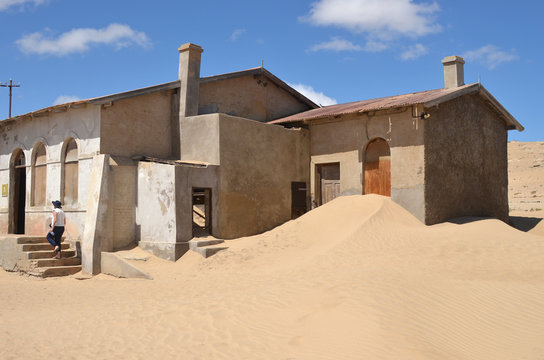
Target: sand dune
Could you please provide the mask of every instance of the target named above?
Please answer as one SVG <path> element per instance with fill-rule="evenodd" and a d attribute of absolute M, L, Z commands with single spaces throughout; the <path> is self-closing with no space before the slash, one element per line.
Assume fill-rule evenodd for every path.
<path fill-rule="evenodd" d="M 544 142 L 508 142 L 509 192 L 509 202 L 513 224 L 518 228 L 523 229 L 531 233 L 544 236 L 544 199 Z"/>
<path fill-rule="evenodd" d="M 164 358 L 200 359 L 543 359 L 544 352 L 544 237 L 519 231 L 497 220 L 479 220 L 460 225 L 451 223 L 426 227 L 390 199 L 374 195 L 341 197 L 297 219 L 261 235 L 229 241 L 229 248 L 206 260 L 191 251 L 174 264 L 152 257 L 147 261 L 133 261 L 154 276 L 154 281 L 117 279 L 102 275 L 82 282 L 73 278 L 40 280 L 0 271 L 0 358 L 6 359 L 62 357 L 82 359 L 109 358 L 153 359 Z M 133 249 L 135 257 L 144 253 L 139 249 Z"/>

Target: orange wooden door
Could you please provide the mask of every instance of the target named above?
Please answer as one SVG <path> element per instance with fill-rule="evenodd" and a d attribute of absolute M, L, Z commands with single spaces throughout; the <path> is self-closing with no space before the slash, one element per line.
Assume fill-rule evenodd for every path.
<path fill-rule="evenodd" d="M 388 143 L 383 139 L 379 138 L 369 142 L 365 152 L 364 171 L 364 185 L 363 183 L 364 194 L 377 194 L 385 196 L 391 196 L 391 168 L 390 151 Z"/>
<path fill-rule="evenodd" d="M 365 194 L 377 194 L 387 196 L 391 196 L 391 181 L 390 164 L 390 160 L 380 160 L 376 162 L 365 163 L 364 178 L 364 184 Z"/>

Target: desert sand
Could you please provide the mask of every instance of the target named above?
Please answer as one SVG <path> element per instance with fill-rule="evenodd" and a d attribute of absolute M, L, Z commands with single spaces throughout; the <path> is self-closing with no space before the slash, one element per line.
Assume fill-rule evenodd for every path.
<path fill-rule="evenodd" d="M 521 204 L 513 212 L 525 231 L 520 231 L 500 221 L 492 219 L 468 219 L 464 224 L 448 223 L 426 226 L 388 198 L 375 195 L 341 197 L 298 218 L 261 235 L 229 241 L 227 249 L 207 259 L 191 251 L 174 263 L 159 259 L 137 248 L 119 253 L 153 276 L 154 280 L 118 279 L 104 274 L 85 280 L 69 277 L 43 280 L 0 270 L 0 359 L 47 359 L 57 357 L 72 359 L 159 359 L 168 358 L 193 359 L 544 359 L 544 235 L 540 205 L 525 202 L 542 200 L 542 167 L 526 168 L 523 162 L 528 150 L 520 144 L 509 148 L 510 164 L 516 151 L 519 178 L 511 179 L 510 200 Z M 528 143 L 542 154 L 544 146 Z"/>

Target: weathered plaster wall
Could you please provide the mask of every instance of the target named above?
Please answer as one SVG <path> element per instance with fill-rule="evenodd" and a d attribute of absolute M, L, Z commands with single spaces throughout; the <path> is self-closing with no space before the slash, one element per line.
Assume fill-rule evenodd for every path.
<path fill-rule="evenodd" d="M 302 129 L 289 129 L 225 115 L 219 115 L 221 159 L 220 185 L 221 237 L 232 238 L 260 233 L 291 219 L 291 182 L 309 182 L 309 131 Z"/>
<path fill-rule="evenodd" d="M 212 235 L 218 236 L 220 217 L 219 210 L 218 167 L 212 166 L 205 168 L 200 168 L 188 166 L 180 166 L 146 162 L 138 162 L 138 192 L 136 214 L 137 229 L 140 247 L 162 258 L 173 261 L 177 260 L 189 248 L 187 243 L 192 237 L 192 187 L 206 187 L 212 189 Z"/>
<path fill-rule="evenodd" d="M 113 251 L 113 200 L 114 196 L 113 179 L 109 155 L 105 154 L 98 154 L 93 157 L 89 183 L 89 194 L 85 219 L 85 223 L 81 246 L 82 269 L 83 273 L 96 274 L 100 273 L 101 255 L 102 251 Z"/>
<path fill-rule="evenodd" d="M 183 161 L 197 161 L 206 162 L 212 165 L 220 165 L 220 141 L 219 114 L 210 114 L 212 115 L 190 117 L 184 118 L 181 122 L 181 154 L 180 159 Z"/>
<path fill-rule="evenodd" d="M 26 202 L 25 233 L 31 235 L 43 235 L 48 229 L 52 200 L 60 199 L 61 189 L 61 157 L 64 142 L 70 138 L 75 138 L 78 148 L 79 169 L 78 182 L 78 202 L 76 206 L 64 207 L 67 217 L 66 237 L 73 239 L 80 239 L 83 232 L 88 193 L 88 183 L 91 159 L 94 154 L 98 153 L 100 144 L 99 133 L 100 114 L 99 107 L 85 104 L 78 107 L 50 112 L 34 118 L 23 118 L 12 121 L 8 120 L 0 125 L 0 184 L 8 184 L 8 194 L 11 194 L 10 183 L 10 162 L 13 152 L 18 148 L 23 150 L 27 164 L 26 173 Z M 46 206 L 31 206 L 30 200 L 32 179 L 31 162 L 34 146 L 40 142 L 44 143 L 47 157 Z M 9 211 L 9 197 L 0 197 L 0 233 L 8 233 Z"/>
<path fill-rule="evenodd" d="M 416 119 L 411 114 L 421 113 L 421 109 L 408 107 L 394 111 L 381 111 L 372 113 L 344 115 L 337 118 L 313 121 L 310 125 L 311 139 L 311 190 L 312 206 L 316 206 L 317 202 L 315 198 L 316 191 L 315 176 L 316 165 L 330 163 L 340 163 L 340 192 L 347 195 L 363 193 L 363 174 L 364 150 L 369 141 L 375 138 L 383 138 L 389 142 L 391 153 L 391 198 L 423 221 L 425 213 L 423 187 L 424 178 L 423 137 L 424 120 Z"/>
<path fill-rule="evenodd" d="M 307 105 L 300 102 L 287 92 L 262 75 L 249 75 L 213 82 L 200 84 L 199 114 L 222 113 L 246 118 L 263 122 L 269 121 L 287 116 L 310 109 Z"/>
<path fill-rule="evenodd" d="M 431 117 L 427 122 L 425 129 L 425 182 L 426 223 L 431 224 L 462 216 L 492 216 L 507 222 L 508 217 L 507 178 L 507 133 L 504 122 L 476 95 L 466 95 L 429 110 Z"/>
<path fill-rule="evenodd" d="M 156 255 L 165 258 L 172 258 L 174 261 L 175 246 L 177 241 L 176 222 L 176 207 L 175 166 L 154 163 L 142 162 L 138 162 L 138 190 L 136 216 L 137 227 L 139 230 L 139 246 L 148 251 L 152 252 Z"/>
<path fill-rule="evenodd" d="M 100 151 L 107 154 L 125 156 L 143 155 L 162 158 L 170 158 L 173 150 L 172 141 L 172 128 L 173 124 L 172 117 L 172 111 L 179 101 L 174 90 L 167 90 L 116 101 L 109 106 L 103 106 L 101 113 L 101 123 L 100 134 L 101 138 Z"/>
<path fill-rule="evenodd" d="M 113 197 L 112 202 L 113 230 L 113 249 L 119 249 L 134 243 L 136 239 L 136 233 L 135 228 L 136 224 L 137 162 L 130 159 L 117 156 L 112 156 L 110 160 L 110 166 L 112 173 Z"/>

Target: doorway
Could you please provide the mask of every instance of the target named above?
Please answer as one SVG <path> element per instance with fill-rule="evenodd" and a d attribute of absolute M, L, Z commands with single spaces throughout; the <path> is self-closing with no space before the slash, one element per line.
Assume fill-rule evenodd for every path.
<path fill-rule="evenodd" d="M 306 195 L 307 191 L 305 182 L 291 182 L 291 200 L 292 198 L 291 207 L 291 220 L 299 217 L 306 213 L 307 209 L 306 202 Z"/>
<path fill-rule="evenodd" d="M 379 138 L 369 141 L 364 154 L 364 179 L 363 194 L 377 194 L 390 197 L 391 195 L 391 165 L 390 148 L 386 140 Z"/>
<path fill-rule="evenodd" d="M 10 195 L 9 193 L 10 201 L 10 220 L 8 232 L 16 234 L 24 234 L 25 230 L 25 217 L 26 195 L 26 160 L 23 151 L 19 149 L 14 153 L 13 160 L 11 163 Z"/>
<path fill-rule="evenodd" d="M 340 195 L 340 163 L 331 163 L 327 164 L 320 164 L 316 165 L 316 185 L 315 183 L 317 205 L 320 206 L 332 200 Z"/>
<path fill-rule="evenodd" d="M 211 188 L 192 188 L 192 223 L 193 237 L 203 237 L 211 235 L 212 231 L 211 212 Z"/>

